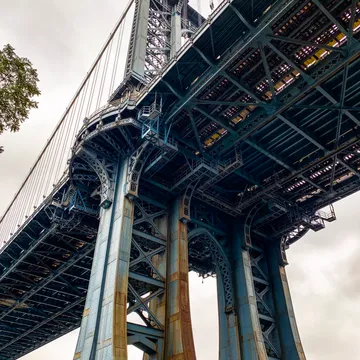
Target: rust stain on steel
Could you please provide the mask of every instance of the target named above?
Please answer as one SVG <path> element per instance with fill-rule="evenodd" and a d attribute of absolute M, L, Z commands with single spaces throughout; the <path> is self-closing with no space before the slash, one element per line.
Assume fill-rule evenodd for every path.
<path fill-rule="evenodd" d="M 123 253 L 121 257 L 119 253 L 119 256 L 117 264 L 116 277 L 114 296 L 113 323 L 113 337 L 112 341 L 113 351 L 113 360 L 127 360 L 127 301 L 129 261 L 130 257 L 130 246 L 124 246 L 121 243 L 119 251 Z M 128 241 L 127 237 L 131 236 L 133 223 L 134 203 L 125 197 L 122 211 L 123 215 L 123 219 L 121 224 L 120 237 L 119 242 Z M 127 260 L 124 260 L 124 253 L 126 253 Z"/>
<path fill-rule="evenodd" d="M 190 309 L 188 271 L 188 248 L 187 225 L 181 222 L 179 216 L 182 212 L 181 207 L 181 202 L 176 199 L 171 212 L 171 218 L 169 223 L 170 231 L 170 239 L 171 244 L 168 248 L 168 258 L 169 256 L 168 271 L 167 302 L 167 322 L 168 322 L 165 347 L 168 360 L 196 360 L 196 356 L 192 328 Z"/>

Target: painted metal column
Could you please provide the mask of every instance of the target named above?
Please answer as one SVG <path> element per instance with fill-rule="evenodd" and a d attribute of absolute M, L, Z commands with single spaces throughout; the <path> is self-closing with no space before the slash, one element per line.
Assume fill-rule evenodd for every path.
<path fill-rule="evenodd" d="M 169 222 L 167 266 L 167 293 L 166 316 L 165 351 L 167 360 L 196 360 L 192 329 L 190 310 L 188 270 L 188 246 L 187 225 L 180 221 L 181 207 L 181 199 L 177 199 L 171 204 Z"/>
<path fill-rule="evenodd" d="M 100 216 L 100 222 L 91 274 L 90 282 L 78 341 L 75 352 L 74 359 L 89 360 L 102 359 L 127 360 L 127 308 L 128 274 L 131 243 L 134 203 L 125 197 L 125 185 L 127 180 L 128 166 L 128 160 L 123 160 L 119 163 L 117 173 L 115 177 L 115 189 L 113 205 L 108 209 L 101 209 Z"/>
<path fill-rule="evenodd" d="M 219 360 L 241 360 L 240 345 L 240 341 L 238 325 L 238 319 L 236 315 L 235 310 L 226 311 L 226 307 L 224 287 L 224 283 L 222 277 L 221 270 L 217 267 L 216 277 L 217 283 L 218 305 L 219 327 Z"/>
<path fill-rule="evenodd" d="M 180 5 L 175 5 L 172 10 L 171 23 L 171 45 L 170 58 L 173 58 L 181 47 L 181 33 L 182 29 L 181 20 L 181 12 L 182 6 Z"/>
<path fill-rule="evenodd" d="M 254 283 L 252 274 L 250 254 L 244 245 L 244 228 L 242 224 L 235 224 L 232 242 L 232 263 L 234 280 L 235 296 L 235 305 L 236 311 L 239 317 L 239 327 L 241 338 L 240 346 L 243 360 L 268 360 L 259 320 Z"/>
<path fill-rule="evenodd" d="M 281 345 L 282 355 L 282 359 L 287 360 L 306 360 L 303 348 L 301 342 L 297 326 L 288 283 L 285 268 L 281 261 L 280 246 L 273 246 L 268 248 L 268 260 L 270 276 L 271 276 L 277 320 Z"/>
<path fill-rule="evenodd" d="M 150 5 L 150 0 L 136 0 L 135 12 L 134 17 L 131 33 L 131 38 L 130 38 L 126 69 L 126 76 L 134 75 L 140 80 L 144 78 L 145 68 L 145 61 L 147 44 L 148 26 L 149 11 Z"/>

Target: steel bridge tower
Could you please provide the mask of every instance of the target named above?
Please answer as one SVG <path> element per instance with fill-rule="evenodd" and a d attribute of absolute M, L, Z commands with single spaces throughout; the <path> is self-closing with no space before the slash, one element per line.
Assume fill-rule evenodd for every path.
<path fill-rule="evenodd" d="M 190 208 L 195 188 L 201 195 L 229 172 L 241 166 L 241 154 L 234 148 L 234 158 L 226 164 L 200 160 L 192 166 L 192 170 L 178 174 L 173 183 L 174 194 L 166 206 L 154 198 L 139 197 L 139 185 L 141 178 L 154 176 L 178 153 L 177 143 L 171 136 L 170 128 L 162 116 L 162 93 L 152 93 L 153 103 L 134 110 L 138 95 L 156 75 L 160 74 L 165 64 L 176 59 L 176 55 L 181 46 L 183 37 L 188 37 L 205 20 L 182 0 L 137 0 L 127 59 L 125 80 L 111 97 L 110 103 L 123 105 L 115 121 L 107 123 L 105 118 L 96 125 L 95 135 L 89 138 L 88 133 L 94 133 L 95 125 L 91 122 L 84 125 L 75 144 L 70 166 L 73 185 L 85 174 L 94 173 L 102 180 L 97 192 L 101 198 L 100 219 L 89 286 L 74 360 L 114 359 L 127 360 L 127 345 L 132 344 L 144 351 L 144 359 L 196 360 L 190 312 L 189 293 L 189 242 L 193 243 L 199 258 L 208 252 L 216 268 L 220 334 L 219 343 L 219 360 L 305 360 L 296 323 L 285 270 L 286 260 L 280 238 L 268 245 L 252 244 L 249 230 L 254 214 L 263 206 L 261 202 L 249 212 L 227 220 L 226 229 L 210 206 L 204 209 L 204 215 L 212 218 L 212 226 L 199 222 L 193 226 Z M 119 129 L 118 136 L 132 149 L 126 153 L 109 134 L 110 127 Z M 144 326 L 127 322 L 127 315 L 135 311 L 144 322 Z M 142 138 L 135 146 L 129 139 L 133 131 L 140 129 Z M 114 158 L 107 150 L 109 143 L 118 156 Z M 282 205 L 274 203 L 273 207 L 282 212 Z M 129 116 L 136 111 L 136 118 Z"/>

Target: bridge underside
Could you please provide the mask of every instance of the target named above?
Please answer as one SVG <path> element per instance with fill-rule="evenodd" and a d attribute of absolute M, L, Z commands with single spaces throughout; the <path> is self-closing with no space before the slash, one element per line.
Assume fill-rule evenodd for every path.
<path fill-rule="evenodd" d="M 0 253 L 0 359 L 14 359 L 78 327 L 83 317 L 82 332 L 88 331 L 79 341 L 76 358 L 87 358 L 83 353 L 104 353 L 111 343 L 124 360 L 124 343 L 107 342 L 103 330 L 93 334 L 92 327 L 111 307 L 103 298 L 127 309 L 124 313 L 136 312 L 143 321 L 142 327 L 124 322 L 121 315 L 122 336 L 148 354 L 149 359 L 158 359 L 165 352 L 178 355 L 163 341 L 170 326 L 164 316 L 174 304 L 174 295 L 165 292 L 170 286 L 170 271 L 176 262 L 176 256 L 165 266 L 164 254 L 171 243 L 176 243 L 186 265 L 175 273 L 182 274 L 185 286 L 178 289 L 186 306 L 186 272 L 193 270 L 204 276 L 217 274 L 220 330 L 220 359 L 305 359 L 297 331 L 285 274 L 286 248 L 310 230 L 318 231 L 335 218 L 333 211 L 328 214 L 319 210 L 360 189 L 360 112 L 359 5 L 356 1 L 253 1 L 235 0 L 222 4 L 177 55 L 146 86 L 137 84 L 139 96 L 135 102 L 124 89 L 124 83 L 112 96 L 108 107 L 87 120 L 77 137 L 68 174 L 36 211 L 16 232 Z M 188 314 L 172 314 L 181 329 L 188 329 Z M 113 248 L 119 267 L 125 271 L 116 272 L 109 266 Z M 127 218 L 120 223 L 129 231 L 124 235 L 118 228 L 110 226 L 117 218 Z M 108 289 L 106 280 L 117 274 L 121 275 L 113 289 Z M 193 359 L 191 335 L 186 339 L 190 352 L 179 358 Z M 104 242 L 109 250 L 99 249 L 93 265 L 95 245 Z M 99 349 L 95 340 L 90 347 L 85 340 L 93 337 L 105 343 Z M 91 271 L 103 280 L 94 280 L 88 291 Z M 96 306 L 84 305 L 90 298 L 89 292 Z M 173 343 L 184 345 L 183 338 Z M 118 315 L 112 314 L 109 319 L 119 319 Z M 109 338 L 117 339 L 116 330 Z M 160 98 L 162 110 L 157 112 Z M 182 248 L 184 238 L 188 248 Z"/>

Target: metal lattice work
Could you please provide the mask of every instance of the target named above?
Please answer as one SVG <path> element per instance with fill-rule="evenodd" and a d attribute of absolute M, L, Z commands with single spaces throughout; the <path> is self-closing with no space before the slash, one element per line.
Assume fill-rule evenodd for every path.
<path fill-rule="evenodd" d="M 150 80 L 158 74 L 164 67 L 164 65 L 170 60 L 171 42 L 170 36 L 171 32 L 171 14 L 172 10 L 170 6 L 155 0 L 151 0 L 150 5 L 148 23 L 147 43 L 145 63 L 145 79 Z"/>
<path fill-rule="evenodd" d="M 225 299 L 225 312 L 230 312 L 234 311 L 233 288 L 231 266 L 227 256 L 222 247 L 214 235 L 210 233 L 210 231 L 204 228 L 197 228 L 189 232 L 188 239 L 189 237 L 189 257 L 192 258 L 194 263 L 190 265 L 192 269 L 204 277 L 214 275 L 217 267 L 222 280 L 222 283 L 224 287 Z M 205 262 L 209 260 L 213 262 L 213 267 L 211 272 L 204 273 L 204 270 L 197 267 L 195 262 L 204 262 L 204 256 L 209 258 Z"/>
<path fill-rule="evenodd" d="M 78 209 L 73 199 L 76 195 L 65 186 L 58 193 L 53 200 L 44 206 L 44 211 L 36 215 L 31 223 L 22 231 L 17 243 L 11 243 L 4 252 L 0 254 L 1 269 L 0 278 L 1 299 L 0 352 L 1 357 L 9 359 L 16 358 L 74 329 L 79 326 L 89 279 L 97 229 L 97 219 L 93 215 Z M 63 203 L 63 199 L 70 197 L 70 201 Z"/>
<path fill-rule="evenodd" d="M 101 184 L 101 188 L 99 192 L 101 199 L 101 206 L 105 208 L 109 208 L 113 200 L 113 184 L 114 162 L 108 162 L 106 163 L 103 159 L 99 159 L 95 153 L 84 148 L 81 153 L 77 155 L 89 165 L 95 172 L 98 176 Z M 103 152 L 99 148 L 100 153 Z"/>
<path fill-rule="evenodd" d="M 130 169 L 128 177 L 128 187 L 127 191 L 128 195 L 137 196 L 138 194 L 138 186 L 141 172 L 142 172 L 145 162 L 147 157 L 150 156 L 151 152 L 147 152 L 145 151 L 149 144 L 150 143 L 146 142 L 132 154 L 129 160 L 129 165 Z"/>
<path fill-rule="evenodd" d="M 270 26 L 274 34 L 259 38 L 259 48 L 245 46 L 239 50 L 237 62 L 231 62 L 221 56 L 219 61 L 208 51 L 195 46 L 192 57 L 204 65 L 204 69 L 192 69 L 191 76 L 194 82 L 183 79 L 179 88 L 169 87 L 171 75 L 154 89 L 173 92 L 168 98 L 174 101 L 167 112 L 163 109 L 166 121 L 173 124 L 173 130 L 176 138 L 192 148 L 195 154 L 201 153 L 206 159 L 208 153 L 225 155 L 234 144 L 241 144 L 244 167 L 232 170 L 232 175 L 221 181 L 208 192 L 195 194 L 198 198 L 212 206 L 221 206 L 224 211 L 234 216 L 239 215 L 265 196 L 277 197 L 279 189 L 286 188 L 291 192 L 290 179 L 295 179 L 295 187 L 308 187 L 307 203 L 312 203 L 318 200 L 317 194 L 323 194 L 326 201 L 329 186 L 326 182 L 318 183 L 315 170 L 318 166 L 314 158 L 325 151 L 331 159 L 332 153 L 314 133 L 288 119 L 304 113 L 309 106 L 309 115 L 315 110 L 330 114 L 332 110 L 324 105 L 306 105 L 305 99 L 298 105 L 289 101 L 296 101 L 305 89 L 315 89 L 308 98 L 323 97 L 334 104 L 334 96 L 328 91 L 328 85 L 318 86 L 328 73 L 337 74 L 339 79 L 344 76 L 343 68 L 345 63 L 353 59 L 345 54 L 346 37 L 339 27 L 334 31 L 333 17 L 329 17 L 315 4 L 307 4 L 299 2 L 288 2 L 283 9 L 274 9 L 274 17 Z M 296 23 L 310 16 L 319 21 L 316 31 L 306 32 L 302 39 L 296 39 L 302 34 L 296 26 L 285 21 L 290 16 L 296 17 Z M 327 5 L 350 27 L 348 5 L 344 1 Z M 339 170 L 347 174 L 347 180 L 357 175 L 353 165 L 349 164 L 350 156 L 345 160 L 337 155 L 338 176 L 341 176 Z M 281 152 L 296 143 L 300 146 L 288 160 L 276 151 L 266 148 L 277 146 Z M 278 140 L 272 142 L 276 145 L 268 144 L 267 132 L 272 135 L 275 131 L 279 133 L 283 131 L 290 138 L 282 143 Z M 252 27 L 236 9 L 236 4 L 231 5 L 235 18 L 240 18 L 248 31 L 252 33 Z M 238 192 L 227 185 L 243 180 L 244 184 Z M 294 59 L 288 57 L 289 49 L 300 49 L 303 55 L 296 55 Z M 280 111 L 287 111 L 288 115 L 269 116 L 269 111 Z M 256 167 L 259 163 L 264 164 L 260 182 Z M 192 91 L 185 95 L 180 91 L 186 88 L 187 84 L 192 84 Z M 354 37 L 358 30 L 356 16 L 352 22 Z M 207 40 L 217 49 L 220 45 L 214 37 Z M 346 113 L 356 126 L 357 122 L 355 116 L 346 109 Z M 304 157 L 302 148 L 314 153 L 313 157 Z M 303 201 L 303 197 L 291 199 L 299 204 Z M 304 23 L 302 29 L 314 25 L 310 22 Z M 252 134 L 256 134 L 256 139 L 244 139 Z M 306 212 L 315 211 L 316 206 L 310 210 L 306 205 Z M 286 193 L 280 196 L 286 199 L 290 198 Z M 186 108 L 191 102 L 193 111 Z M 305 165 L 305 174 L 299 165 Z M 351 44 L 356 47 L 357 40 Z M 177 66 L 181 66 L 181 57 Z M 257 80 L 261 74 L 263 80 Z M 240 200 L 234 196 L 240 196 Z"/>
<path fill-rule="evenodd" d="M 272 290 L 270 285 L 271 281 L 269 277 L 269 272 L 265 254 L 259 249 L 252 248 L 249 251 L 251 262 L 251 266 L 256 296 L 256 300 L 260 324 L 267 354 L 271 358 L 281 359 L 280 343 L 276 325 L 275 311 Z"/>
<path fill-rule="evenodd" d="M 356 73 L 356 58 L 349 53 L 354 53 L 357 45 L 357 17 L 352 18 L 347 2 L 329 2 L 330 17 L 315 3 L 308 4 L 292 1 L 281 9 L 276 6 L 262 18 L 248 19 L 241 12 L 242 7 L 234 1 L 228 9 L 222 3 L 210 17 L 209 30 L 224 13 L 229 17 L 226 26 L 232 26 L 231 20 L 240 19 L 237 26 L 259 38 L 259 48 L 245 44 L 233 53 L 231 62 L 225 55 L 213 56 L 221 52 L 220 33 L 209 38 L 211 51 L 207 52 L 201 45 L 206 32 L 200 37 L 195 33 L 191 39 L 196 45 L 193 50 L 186 45 L 182 51 L 189 49 L 186 54 L 180 51 L 175 78 L 168 70 L 167 79 L 156 85 L 159 93 L 171 91 L 164 99 L 168 105 L 163 108 L 164 121 L 172 124 L 171 133 L 184 147 L 179 150 L 189 158 L 197 157 L 197 151 L 207 160 L 211 153 L 225 154 L 232 145 L 240 143 L 243 166 L 232 169 L 212 187 L 194 195 L 210 205 L 220 205 L 225 212 L 237 217 L 266 194 L 270 194 L 282 187 L 286 190 L 283 197 L 296 196 L 296 191 L 301 195 L 293 200 L 307 207 L 310 202 L 315 209 L 319 206 L 318 192 L 326 198 L 329 186 L 323 176 L 316 175 L 330 166 L 335 172 L 331 170 L 328 178 L 332 188 L 342 187 L 338 179 L 351 181 L 358 176 L 356 169 L 357 157 L 350 157 L 326 147 L 326 143 L 331 143 L 331 132 L 326 132 L 322 140 L 307 119 L 314 114 L 327 119 L 328 128 L 338 120 L 329 116 L 336 111 L 336 100 L 329 89 L 337 78 L 347 76 L 353 79 Z M 345 135 L 339 137 L 339 146 L 346 143 L 350 135 L 351 122 L 357 124 L 356 115 L 346 108 L 342 107 L 345 117 L 342 128 Z M 320 168 L 318 163 L 304 153 L 304 148 L 316 156 L 325 152 L 329 160 L 336 158 L 335 167 L 330 163 Z M 270 144 L 266 135 L 276 130 L 287 135 L 285 142 Z M 195 103 L 190 112 L 175 98 L 189 86 L 193 89 L 184 98 L 184 105 Z M 151 184 L 173 192 L 173 185 L 158 177 Z M 283 149 L 288 147 L 289 141 L 300 146 L 293 156 L 283 155 Z M 262 38 L 260 33 L 252 30 L 265 24 L 273 33 Z M 193 55 L 200 65 L 193 69 L 185 58 Z M 260 162 L 265 165 L 259 179 L 255 165 Z M 236 180 L 240 185 L 237 193 L 227 185 Z M 295 103 L 307 88 L 309 100 L 301 99 L 300 103 Z M 298 124 L 292 119 L 301 118 L 307 110 L 308 114 L 302 124 Z M 308 29 L 316 19 L 318 30 L 310 33 Z M 352 27 L 353 41 L 348 41 L 350 23 Z M 197 17 L 187 7 L 189 20 Z M 309 17 L 309 21 L 303 22 L 301 34 L 297 24 Z M 172 113 L 167 110 L 175 108 L 171 105 L 173 100 L 179 104 Z M 278 181 L 272 181 L 270 172 L 276 172 Z M 333 21 L 337 15 L 343 22 L 342 26 Z M 176 164 L 179 159 L 172 153 L 170 160 Z M 290 16 L 295 16 L 294 24 L 285 21 Z M 275 109 L 284 113 L 275 116 L 270 114 Z M 168 171 L 169 159 L 161 170 Z M 211 72 L 215 65 L 222 69 Z M 115 142 L 104 133 L 108 142 Z M 347 46 L 352 46 L 353 50 L 346 52 Z M 182 69 L 182 57 L 187 68 Z M 335 75 L 330 82 L 328 74 Z M 331 83 L 318 85 L 325 80 Z M 173 65 L 169 63 L 165 67 L 170 69 Z M 262 74 L 263 80 L 256 80 Z M 201 78 L 207 79 L 203 85 Z M 182 74 L 180 83 L 178 73 Z M 308 168 L 312 163 L 314 170 Z M 289 53 L 297 51 L 294 56 Z M 317 99 L 318 103 L 310 102 Z M 256 134 L 256 139 L 250 134 Z"/>
<path fill-rule="evenodd" d="M 134 20 L 132 27 L 126 69 L 126 77 L 131 77 L 143 83 L 148 83 L 161 73 L 166 64 L 174 57 L 182 45 L 182 38 L 190 38 L 197 28 L 204 20 L 201 15 L 188 5 L 186 1 L 180 0 L 175 2 L 154 0 L 135 0 Z"/>
<path fill-rule="evenodd" d="M 155 308 L 150 305 L 151 300 L 164 296 L 165 288 L 165 275 L 161 266 L 156 265 L 161 263 L 161 256 L 164 260 L 164 255 L 166 248 L 166 234 L 159 223 L 159 219 L 166 218 L 166 208 L 162 208 L 138 199 L 135 205 L 135 210 L 129 270 L 129 290 L 128 294 L 129 300 L 128 314 L 134 312 L 138 314 L 146 326 L 152 328 L 159 330 L 163 330 L 165 325 L 162 318 L 159 318 Z M 140 342 L 134 335 L 134 341 L 133 343 L 130 336 L 129 344 Z M 154 349 L 147 349 L 151 353 Z"/>

